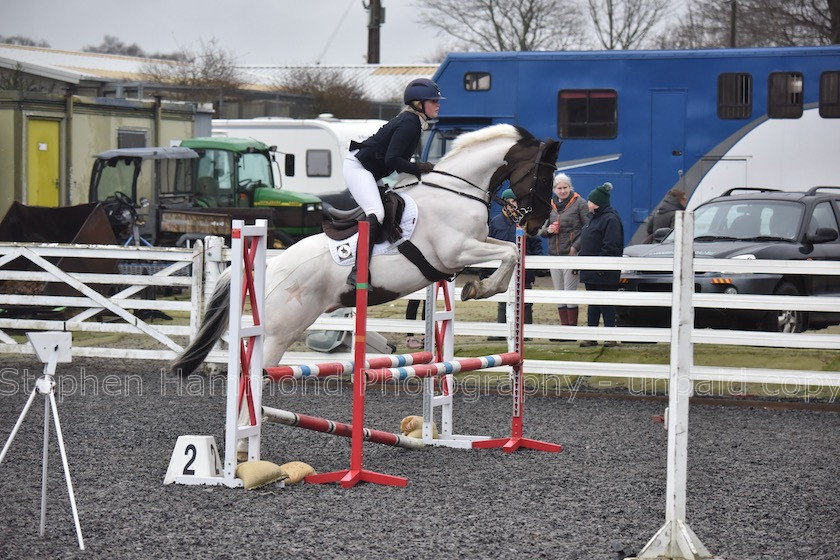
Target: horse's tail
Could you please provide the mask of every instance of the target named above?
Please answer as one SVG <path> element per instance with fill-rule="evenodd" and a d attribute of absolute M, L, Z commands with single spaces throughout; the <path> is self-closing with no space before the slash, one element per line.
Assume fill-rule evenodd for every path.
<path fill-rule="evenodd" d="M 220 276 L 206 309 L 198 334 L 181 355 L 170 364 L 170 372 L 186 377 L 198 368 L 228 327 L 229 309 L 230 269 L 228 268 Z"/>

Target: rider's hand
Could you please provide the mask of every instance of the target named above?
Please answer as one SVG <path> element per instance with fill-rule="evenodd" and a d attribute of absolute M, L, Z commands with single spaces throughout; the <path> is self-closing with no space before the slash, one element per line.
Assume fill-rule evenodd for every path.
<path fill-rule="evenodd" d="M 434 168 L 434 164 L 429 162 L 418 162 L 417 165 L 419 168 L 421 174 L 426 174 L 431 172 Z"/>

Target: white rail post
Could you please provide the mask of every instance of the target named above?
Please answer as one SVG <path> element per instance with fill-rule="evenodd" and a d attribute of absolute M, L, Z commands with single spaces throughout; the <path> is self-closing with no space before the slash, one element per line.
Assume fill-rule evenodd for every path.
<path fill-rule="evenodd" d="M 693 251 L 694 213 L 681 211 L 676 214 L 675 228 L 676 238 L 675 242 L 670 359 L 669 392 L 667 423 L 668 437 L 665 523 L 638 554 L 637 559 L 667 559 L 694 560 L 709 559 L 713 557 L 686 523 L 686 497 L 689 399 L 694 390 L 690 376 L 693 361 L 693 346 L 691 337 L 694 321 L 692 298 L 694 286 Z"/>
<path fill-rule="evenodd" d="M 444 374 L 440 380 L 435 376 L 423 378 L 423 420 L 422 435 L 424 444 L 436 446 L 471 449 L 474 441 L 490 439 L 486 436 L 453 434 L 453 403 L 455 383 L 453 374 Z M 454 357 L 455 299 L 454 281 L 439 281 L 428 286 L 425 306 L 426 322 L 425 350 L 432 352 L 436 362 L 451 361 Z M 434 409 L 441 409 L 441 424 L 438 439 L 433 438 Z M 437 310 L 437 298 L 440 290 L 444 294 L 444 310 Z M 436 382 L 440 382 L 441 392 L 436 394 Z"/>

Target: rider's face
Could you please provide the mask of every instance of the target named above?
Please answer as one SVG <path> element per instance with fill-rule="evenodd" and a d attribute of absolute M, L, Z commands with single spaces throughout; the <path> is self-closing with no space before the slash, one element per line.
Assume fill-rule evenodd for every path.
<path fill-rule="evenodd" d="M 423 106 L 424 112 L 430 120 L 437 117 L 440 109 L 440 100 L 423 100 Z"/>

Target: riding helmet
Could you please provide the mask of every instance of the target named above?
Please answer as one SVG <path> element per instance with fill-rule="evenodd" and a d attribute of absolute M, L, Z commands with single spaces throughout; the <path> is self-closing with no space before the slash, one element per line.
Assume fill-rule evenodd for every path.
<path fill-rule="evenodd" d="M 439 88 L 435 82 L 429 79 L 424 78 L 420 78 L 411 81 L 406 88 L 404 92 L 404 102 L 407 106 L 411 101 L 437 100 L 445 99 L 442 95 Z"/>

